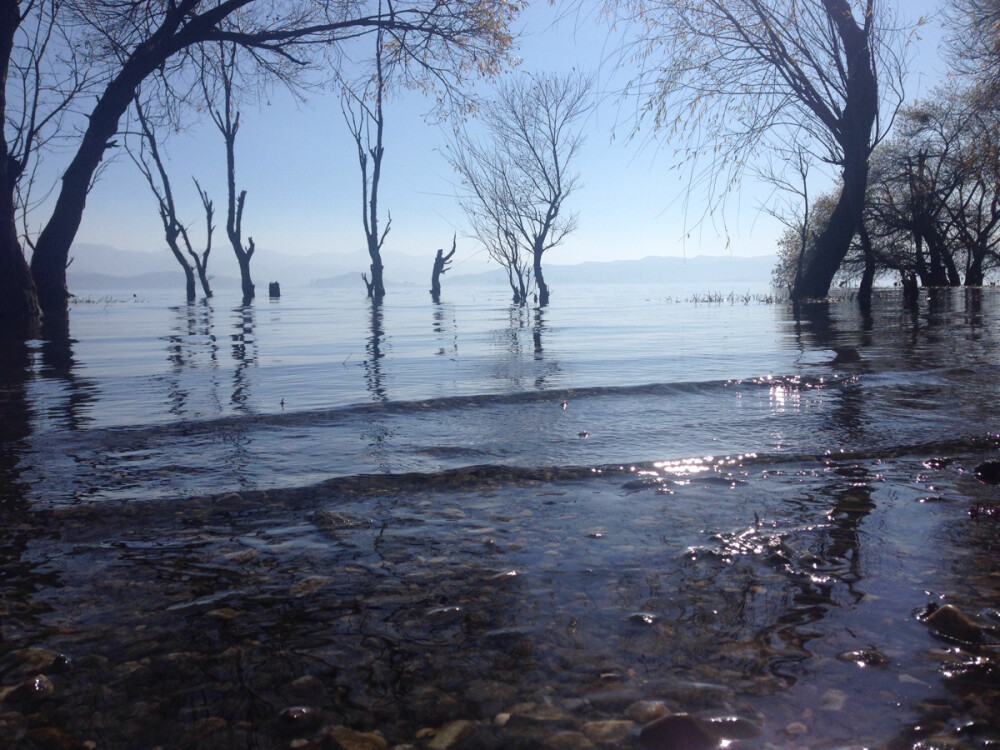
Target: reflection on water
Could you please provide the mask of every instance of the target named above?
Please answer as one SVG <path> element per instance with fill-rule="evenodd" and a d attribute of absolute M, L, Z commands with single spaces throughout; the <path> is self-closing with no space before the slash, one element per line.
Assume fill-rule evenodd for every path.
<path fill-rule="evenodd" d="M 455 731 L 471 747 L 646 746 L 658 714 L 692 713 L 698 731 L 732 747 L 985 746 L 1000 741 L 997 621 L 1000 497 L 972 469 L 998 456 L 998 298 L 995 294 L 931 293 L 912 310 L 882 298 L 867 316 L 848 303 L 801 308 L 679 305 L 633 292 L 620 298 L 566 294 L 544 311 L 493 303 L 433 305 L 422 298 L 332 309 L 287 296 L 266 311 L 243 306 L 218 318 L 210 305 L 79 309 L 56 337 L 5 351 L 1 375 L 0 510 L 3 514 L 0 690 L 7 690 L 0 741 L 81 746 L 270 747 L 420 744 Z M 955 604 L 983 625 L 983 640 L 964 644 L 942 641 L 913 614 L 931 602 Z"/>
<path fill-rule="evenodd" d="M 455 308 L 453 304 L 434 301 L 433 308 L 433 322 L 432 329 L 436 339 L 441 344 L 435 353 L 439 356 L 455 357 L 458 353 L 458 335 Z"/>
<path fill-rule="evenodd" d="M 237 413 L 243 413 L 248 410 L 251 399 L 251 386 L 249 368 L 257 365 L 257 341 L 255 335 L 255 309 L 251 303 L 234 308 L 235 332 L 231 334 L 232 350 L 232 357 L 235 363 L 233 374 L 233 386 L 231 400 Z"/>

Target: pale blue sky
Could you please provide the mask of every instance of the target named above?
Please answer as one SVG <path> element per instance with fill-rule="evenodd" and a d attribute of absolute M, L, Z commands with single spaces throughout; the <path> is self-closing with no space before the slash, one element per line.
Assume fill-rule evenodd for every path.
<path fill-rule="evenodd" d="M 568 209 L 580 213 L 579 229 L 546 256 L 549 263 L 560 264 L 661 255 L 760 255 L 773 253 L 781 225 L 758 209 L 767 192 L 749 182 L 726 202 L 725 229 L 708 221 L 695 227 L 705 201 L 695 193 L 685 205 L 688 183 L 682 171 L 673 170 L 672 144 L 664 140 L 643 145 L 628 138 L 632 123 L 627 112 L 636 106 L 611 96 L 602 100 L 587 124 L 587 142 L 578 164 L 583 188 L 569 200 Z M 245 106 L 237 146 L 237 180 L 248 193 L 243 233 L 253 235 L 260 253 L 272 250 L 295 254 L 348 254 L 364 248 L 360 214 L 360 176 L 354 149 L 335 96 L 314 96 L 307 104 L 296 104 L 280 93 L 262 110 Z M 394 253 L 429 257 L 459 232 L 459 263 L 478 251 L 471 239 L 461 239 L 466 222 L 454 199 L 453 174 L 440 152 L 442 129 L 420 118 L 431 105 L 417 93 L 409 92 L 386 105 L 386 149 L 381 207 L 392 214 L 392 228 L 385 245 L 388 270 Z M 518 26 L 524 29 L 518 49 L 524 70 L 597 69 L 599 88 L 612 89 L 628 74 L 600 61 L 617 49 L 617 37 L 593 18 L 559 18 L 559 9 L 539 0 L 526 11 Z M 167 252 L 151 194 L 128 159 L 110 166 L 91 194 L 77 241 L 111 245 L 123 249 Z M 207 123 L 170 143 L 170 168 L 183 211 L 200 239 L 204 220 L 190 176 L 194 174 L 213 195 L 217 208 L 215 272 L 232 273 L 236 266 L 225 243 L 224 153 L 220 135 Z M 908 85 L 909 100 L 930 92 L 935 74 L 943 68 L 938 52 L 940 33 L 937 23 L 924 28 L 914 56 L 920 72 Z M 904 11 L 912 16 L 933 12 L 940 4 L 931 0 L 905 0 Z"/>

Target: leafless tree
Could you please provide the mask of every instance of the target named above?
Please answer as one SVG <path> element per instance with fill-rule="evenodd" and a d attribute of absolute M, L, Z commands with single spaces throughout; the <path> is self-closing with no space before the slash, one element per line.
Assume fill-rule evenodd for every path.
<path fill-rule="evenodd" d="M 497 97 L 483 105 L 477 118 L 486 132 L 478 138 L 465 127 L 456 127 L 448 148 L 448 159 L 460 178 L 460 202 L 471 223 L 474 236 L 488 249 L 490 256 L 506 269 L 516 302 L 526 302 L 533 276 L 540 306 L 548 305 L 550 290 L 543 277 L 542 258 L 546 251 L 559 244 L 576 228 L 577 216 L 564 214 L 564 202 L 579 186 L 579 176 L 570 170 L 583 144 L 582 121 L 590 109 L 590 80 L 576 72 L 563 76 L 548 74 L 523 74 L 501 83 Z"/>
<path fill-rule="evenodd" d="M 356 146 L 362 181 L 362 216 L 367 250 L 369 254 L 371 279 L 366 274 L 362 275 L 366 285 L 368 296 L 377 302 L 381 301 L 385 294 L 383 265 L 381 251 L 391 226 L 391 212 L 387 217 L 384 227 L 380 228 L 379 197 L 384 151 L 384 101 L 387 83 L 385 32 L 380 28 L 375 34 L 373 64 L 374 70 L 359 83 L 351 84 L 345 81 L 342 87 L 342 112 Z"/>
<path fill-rule="evenodd" d="M 445 253 L 443 249 L 438 248 L 432 270 L 432 283 L 430 293 L 434 302 L 439 302 L 441 290 L 440 277 L 445 274 L 451 265 L 452 259 L 456 252 L 457 238 L 457 234 L 453 236 L 453 243 L 450 252 Z"/>
<path fill-rule="evenodd" d="M 242 190 L 237 194 L 236 175 L 235 143 L 240 126 L 240 113 L 235 96 L 235 77 L 237 73 L 239 48 L 235 43 L 219 42 L 211 55 L 212 47 L 207 48 L 200 82 L 210 116 L 223 138 L 226 158 L 227 206 L 226 231 L 240 269 L 243 304 L 248 304 L 255 298 L 255 288 L 250 269 L 250 263 L 255 251 L 254 239 L 249 236 L 243 242 L 243 221 L 247 190 Z"/>
<path fill-rule="evenodd" d="M 815 156 L 839 168 L 843 186 L 839 202 L 806 258 L 793 294 L 797 299 L 823 297 L 861 224 L 870 153 L 888 127 L 901 99 L 906 32 L 898 23 L 887 0 L 608 0 L 607 5 L 617 18 L 635 20 L 637 39 L 634 51 L 642 70 L 630 88 L 646 103 L 640 117 L 683 141 L 683 156 L 703 165 L 711 195 L 723 194 L 738 181 L 746 166 L 774 144 L 800 145 Z"/>
<path fill-rule="evenodd" d="M 145 179 L 156 201 L 168 248 L 181 266 L 185 275 L 187 300 L 192 301 L 196 299 L 196 273 L 205 297 L 211 297 L 212 293 L 207 273 L 207 264 L 212 248 L 214 206 L 208 195 L 195 180 L 195 185 L 201 198 L 206 217 L 207 228 L 205 246 L 201 253 L 194 250 L 187 227 L 179 220 L 171 182 L 162 156 L 160 140 L 155 127 L 148 116 L 138 93 L 133 106 L 139 128 L 139 144 L 135 147 L 127 136 L 125 142 L 127 152 Z"/>
<path fill-rule="evenodd" d="M 290 0 L 279 5 L 258 0 L 175 0 L 165 3 L 121 3 L 111 0 L 66 1 L 72 8 L 70 26 L 85 30 L 86 40 L 69 46 L 80 64 L 95 64 L 102 75 L 80 131 L 64 131 L 72 140 L 72 155 L 64 171 L 52 210 L 34 246 L 30 282 L 19 278 L 0 313 L 30 319 L 36 299 L 44 311 L 59 316 L 65 313 L 68 294 L 65 281 L 69 250 L 81 222 L 89 188 L 109 149 L 114 147 L 120 121 L 143 81 L 155 73 L 170 79 L 189 74 L 194 53 L 206 43 L 238 44 L 260 68 L 276 70 L 305 66 L 314 60 L 314 52 L 380 29 L 391 30 L 393 43 L 412 68 L 424 70 L 427 87 L 450 85 L 470 71 L 501 66 L 511 46 L 509 24 L 525 4 L 522 0 L 494 0 L 472 3 L 461 0 L 410 0 L 379 13 L 373 0 L 358 0 L 347 3 L 336 0 Z M 26 17 L 41 7 L 42 0 L 32 4 L 4 3 L 0 37 L 0 74 L 8 74 L 17 51 L 16 36 Z M 17 259 L 16 235 L 5 232 L 0 238 L 0 260 Z M 46 55 L 44 65 L 61 69 L 62 64 L 55 52 Z M 10 122 L 7 98 L 0 101 L 0 117 Z M 11 139 L 5 132 L 4 157 L 9 156 Z"/>

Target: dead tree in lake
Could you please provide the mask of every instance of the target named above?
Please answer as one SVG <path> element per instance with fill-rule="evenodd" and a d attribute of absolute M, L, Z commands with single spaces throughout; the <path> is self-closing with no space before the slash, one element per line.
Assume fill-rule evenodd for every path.
<path fill-rule="evenodd" d="M 206 60 L 200 81 L 211 118 L 222 135 L 225 143 L 227 166 L 227 233 L 240 269 L 243 298 L 243 304 L 248 304 L 255 298 L 255 286 L 251 278 L 250 263 L 255 250 L 253 237 L 248 237 L 246 246 L 242 240 L 242 221 L 247 191 L 242 189 L 237 197 L 235 175 L 235 141 L 240 125 L 240 112 L 235 109 L 234 92 L 234 73 L 236 69 L 237 45 L 220 42 L 218 58 Z M 218 91 L 213 91 L 213 83 L 221 87 Z"/>
<path fill-rule="evenodd" d="M 434 263 L 432 275 L 432 285 L 430 293 L 434 302 L 439 302 L 441 289 L 440 282 L 440 277 L 448 271 L 451 265 L 451 260 L 456 251 L 457 234 L 453 238 L 453 243 L 451 251 L 445 255 L 443 249 L 438 249 Z"/>
<path fill-rule="evenodd" d="M 536 74 L 507 79 L 500 85 L 496 99 L 483 103 L 474 128 L 456 127 L 445 154 L 459 177 L 459 202 L 471 224 L 474 235 L 501 266 L 505 268 L 516 302 L 526 304 L 532 277 L 537 288 L 538 305 L 548 305 L 550 290 L 543 277 L 542 254 L 561 243 L 576 226 L 576 216 L 564 213 L 565 201 L 579 186 L 578 175 L 569 170 L 583 146 L 582 122 L 591 107 L 588 97 L 592 81 L 575 73 L 564 75 Z"/>
<path fill-rule="evenodd" d="M 210 253 L 214 226 L 212 222 L 214 210 L 213 203 L 195 179 L 206 215 L 207 229 L 205 248 L 200 254 L 194 250 L 186 227 L 179 221 L 171 183 L 162 158 L 159 140 L 154 126 L 147 115 L 145 108 L 137 92 L 134 102 L 134 109 L 141 133 L 140 147 L 135 150 L 126 138 L 125 144 L 128 154 L 146 180 L 156 200 L 168 247 L 182 268 L 186 278 L 186 298 L 190 303 L 196 299 L 195 275 L 196 271 L 206 299 L 212 294 L 207 274 L 207 264 Z"/>
<path fill-rule="evenodd" d="M 383 29 L 379 28 L 375 36 L 374 70 L 361 87 L 351 86 L 344 81 L 342 111 L 355 143 L 362 180 L 362 214 L 366 245 L 370 258 L 371 279 L 363 272 L 362 277 L 366 285 L 368 297 L 378 302 L 385 296 L 382 255 L 382 248 L 391 226 L 391 213 L 380 231 L 378 201 L 384 151 L 383 138 L 385 121 L 383 106 L 386 87 L 386 74 L 383 57 L 386 52 Z"/>

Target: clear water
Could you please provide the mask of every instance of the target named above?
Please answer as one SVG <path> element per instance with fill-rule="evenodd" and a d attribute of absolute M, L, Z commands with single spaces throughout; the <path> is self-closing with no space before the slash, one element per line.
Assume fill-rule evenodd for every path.
<path fill-rule="evenodd" d="M 754 735 L 734 740 L 738 746 L 917 746 L 922 742 L 998 743 L 996 647 L 943 642 L 914 614 L 930 602 L 957 604 L 992 634 L 999 582 L 996 487 L 977 480 L 973 467 L 996 458 L 1000 423 L 1000 292 L 935 292 L 910 311 L 889 291 L 865 317 L 848 300 L 798 311 L 748 298 L 694 304 L 690 290 L 633 286 L 558 289 L 545 311 L 511 307 L 502 291 L 465 289 L 434 305 L 424 290 L 394 290 L 380 308 L 347 294 L 286 290 L 284 298 L 233 309 L 218 301 L 190 306 L 152 297 L 75 304 L 66 330 L 5 354 L 0 492 L 6 520 L 2 684 L 14 685 L 29 647 L 66 653 L 78 666 L 57 681 L 43 719 L 24 711 L 7 722 L 25 743 L 40 724 L 102 747 L 133 746 L 137 736 L 181 746 L 281 746 L 332 725 L 382 733 L 392 745 L 459 719 L 476 724 L 467 747 L 545 746 L 540 737 L 573 731 L 596 741 L 594 723 L 622 722 L 609 747 L 638 745 L 637 704 L 659 700 L 666 710 L 747 722 Z M 316 726 L 285 726 L 281 710 L 303 701 L 323 717 Z M 867 648 L 885 656 L 884 666 L 862 668 L 843 655 Z M 203 676 L 194 695 L 178 661 Z M 294 693 L 304 677 L 316 680 L 304 698 Z M 144 719 L 129 720 L 138 699 Z"/>

